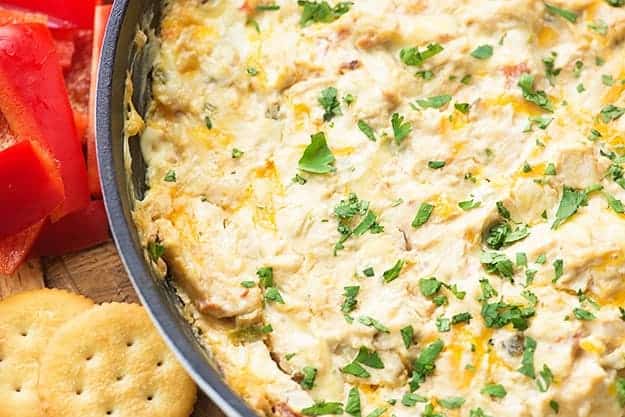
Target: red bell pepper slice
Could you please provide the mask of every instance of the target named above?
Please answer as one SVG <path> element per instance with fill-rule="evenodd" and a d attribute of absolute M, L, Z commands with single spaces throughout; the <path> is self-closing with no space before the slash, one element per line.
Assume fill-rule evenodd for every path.
<path fill-rule="evenodd" d="M 95 134 L 95 117 L 97 81 L 97 77 L 101 52 L 106 28 L 111 11 L 113 5 L 97 5 L 95 12 L 94 35 L 93 49 L 91 67 L 91 80 L 89 110 L 89 123 L 87 131 L 87 160 L 89 189 L 93 197 L 98 198 L 102 196 L 100 183 L 97 160 Z"/>
<path fill-rule="evenodd" d="M 9 275 L 13 274 L 27 258 L 40 232 L 44 222 L 42 221 L 15 235 L 0 240 L 0 274 Z"/>
<path fill-rule="evenodd" d="M 25 140 L 0 151 L 0 238 L 6 237 L 16 233 L 48 217 L 64 200 L 64 187 L 56 163 L 50 156 L 37 142 Z"/>
<path fill-rule="evenodd" d="M 103 202 L 99 200 L 92 201 L 87 208 L 79 212 L 73 213 L 67 216 L 55 223 L 46 223 L 32 252 L 39 256 L 60 256 L 75 252 L 91 248 L 106 242 L 110 239 L 109 234 L 108 222 Z"/>
<path fill-rule="evenodd" d="M 21 10 L 5 8 L 0 5 L 0 26 L 9 24 L 28 23 L 38 23 L 47 25 L 52 32 L 55 41 L 55 45 L 61 66 L 66 71 L 71 65 L 74 52 L 74 38 L 76 29 L 72 28 L 60 28 L 45 15 L 37 13 L 28 12 Z"/>
<path fill-rule="evenodd" d="M 65 21 L 70 22 L 80 28 L 91 29 L 93 22 L 95 0 L 0 0 L 0 4 L 21 8 L 32 11 L 43 13 Z"/>
<path fill-rule="evenodd" d="M 0 110 L 6 118 L 12 131 L 23 139 L 36 140 L 59 162 L 59 168 L 65 189 L 65 203 L 52 213 L 52 219 L 57 220 L 65 215 L 85 208 L 89 202 L 89 195 L 86 170 L 81 144 L 78 138 L 61 68 L 54 47 L 53 40 L 49 31 L 45 26 L 38 24 L 17 24 L 0 27 L 0 96 Z"/>

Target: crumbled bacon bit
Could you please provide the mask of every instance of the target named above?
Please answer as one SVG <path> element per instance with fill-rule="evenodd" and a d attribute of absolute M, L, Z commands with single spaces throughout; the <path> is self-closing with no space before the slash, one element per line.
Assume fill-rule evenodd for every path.
<path fill-rule="evenodd" d="M 354 60 L 341 64 L 339 71 L 341 75 L 348 71 L 353 70 L 354 70 L 361 67 L 362 65 L 361 61 L 357 60 Z"/>

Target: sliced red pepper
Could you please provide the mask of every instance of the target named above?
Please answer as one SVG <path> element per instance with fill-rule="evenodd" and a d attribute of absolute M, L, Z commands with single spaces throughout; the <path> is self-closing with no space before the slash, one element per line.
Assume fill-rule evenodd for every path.
<path fill-rule="evenodd" d="M 98 198 L 102 194 L 101 189 L 97 161 L 95 135 L 95 102 L 97 86 L 97 76 L 99 64 L 99 59 L 101 54 L 106 26 L 112 9 L 112 5 L 97 5 L 95 12 L 94 36 L 93 51 L 93 57 L 91 69 L 91 82 L 89 112 L 89 125 L 87 131 L 87 159 L 89 187 L 92 196 Z"/>
<path fill-rule="evenodd" d="M 64 70 L 68 69 L 71 65 L 74 52 L 74 38 L 76 29 L 72 29 L 51 27 L 52 23 L 49 18 L 45 15 L 37 13 L 26 12 L 21 10 L 7 8 L 0 6 L 0 26 L 9 24 L 26 23 L 39 23 L 47 25 L 52 31 L 55 42 L 55 45 L 61 66 Z"/>
<path fill-rule="evenodd" d="M 64 200 L 64 188 L 56 163 L 38 142 L 25 140 L 0 151 L 0 239 L 16 233 L 48 217 Z"/>
<path fill-rule="evenodd" d="M 107 242 L 110 238 L 107 218 L 103 202 L 100 200 L 93 200 L 86 209 L 69 215 L 55 223 L 46 223 L 32 252 L 40 256 L 60 256 L 94 247 L 100 244 Z"/>
<path fill-rule="evenodd" d="M 74 52 L 70 66 L 65 71 L 65 80 L 69 96 L 70 102 L 75 113 L 80 113 L 82 118 L 87 122 L 89 107 L 89 99 L 91 79 L 92 48 L 93 46 L 93 31 L 89 30 L 80 30 L 75 32 L 73 38 Z M 85 143 L 84 131 L 83 135 L 79 135 L 80 142 Z"/>
<path fill-rule="evenodd" d="M 37 140 L 58 162 L 65 190 L 65 203 L 52 213 L 52 219 L 57 220 L 70 213 L 84 209 L 89 204 L 89 195 L 85 163 L 80 142 L 78 138 L 61 68 L 55 52 L 53 40 L 49 31 L 45 26 L 38 24 L 17 24 L 0 27 L 0 106 L 0 110 L 6 118 L 12 131 L 22 139 Z"/>
<path fill-rule="evenodd" d="M 80 28 L 91 29 L 93 22 L 95 0 L 0 0 L 0 4 L 22 8 L 26 10 L 38 12 L 72 23 Z"/>
<path fill-rule="evenodd" d="M 0 240 L 0 274 L 9 275 L 13 274 L 27 258 L 34 244 L 38 237 L 44 222 L 42 221 L 17 234 Z"/>

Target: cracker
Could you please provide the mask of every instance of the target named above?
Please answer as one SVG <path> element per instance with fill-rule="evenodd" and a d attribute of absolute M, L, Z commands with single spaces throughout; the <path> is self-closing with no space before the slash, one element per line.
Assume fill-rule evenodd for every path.
<path fill-rule="evenodd" d="M 66 321 L 91 308 L 94 304 L 91 300 L 75 294 L 59 290 L 40 289 L 11 296 L 0 302 L 0 417 L 41 417 L 43 413 L 37 391 L 37 383 L 39 376 L 39 359 L 53 333 Z"/>
<path fill-rule="evenodd" d="M 39 382 L 39 390 L 47 417 L 66 417 L 70 416 L 91 417 L 189 417 L 196 399 L 196 387 L 164 343 L 149 319 L 144 309 L 137 305 L 112 303 L 95 307 L 63 325 L 52 338 L 42 358 L 41 375 Z"/>

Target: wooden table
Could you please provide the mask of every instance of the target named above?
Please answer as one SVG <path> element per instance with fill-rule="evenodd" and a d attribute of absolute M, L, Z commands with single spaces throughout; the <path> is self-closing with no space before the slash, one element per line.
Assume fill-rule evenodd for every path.
<path fill-rule="evenodd" d="M 137 296 L 130 282 L 115 248 L 113 244 L 109 243 L 79 254 L 62 257 L 31 261 L 25 265 L 13 276 L 0 276 L 0 299 L 12 294 L 30 289 L 45 287 L 65 289 L 88 296 L 96 302 L 138 302 Z M 204 394 L 200 393 L 193 417 L 223 417 L 224 415 Z"/>

